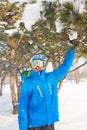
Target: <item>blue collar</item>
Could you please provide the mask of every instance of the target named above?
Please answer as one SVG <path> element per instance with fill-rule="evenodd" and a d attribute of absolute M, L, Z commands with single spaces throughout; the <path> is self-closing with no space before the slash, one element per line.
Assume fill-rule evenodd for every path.
<path fill-rule="evenodd" d="M 37 77 L 44 78 L 46 74 L 45 70 L 39 71 L 41 72 L 36 72 L 32 70 L 31 69 L 30 76 L 30 77 L 34 77 L 39 78 Z"/>

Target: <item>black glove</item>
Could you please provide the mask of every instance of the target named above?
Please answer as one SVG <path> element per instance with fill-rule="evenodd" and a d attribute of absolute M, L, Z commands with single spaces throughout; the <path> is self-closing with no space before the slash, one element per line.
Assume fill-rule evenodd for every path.
<path fill-rule="evenodd" d="M 78 40 L 76 39 L 72 40 L 70 40 L 71 48 L 74 49 L 78 46 Z"/>
<path fill-rule="evenodd" d="M 78 46 L 78 42 L 77 38 L 78 36 L 77 32 L 73 30 L 69 30 L 68 34 L 70 43 L 71 44 L 71 48 L 74 49 Z"/>

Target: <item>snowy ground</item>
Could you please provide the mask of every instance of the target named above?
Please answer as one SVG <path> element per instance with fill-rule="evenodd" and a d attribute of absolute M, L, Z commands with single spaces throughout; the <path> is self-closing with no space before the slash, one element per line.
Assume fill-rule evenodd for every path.
<path fill-rule="evenodd" d="M 65 80 L 62 88 L 60 92 L 59 93 L 59 102 L 60 118 L 60 122 L 55 124 L 56 130 L 87 130 L 87 79 L 83 80 L 78 84 L 77 84 L 73 81 Z M 5 87 L 3 92 L 3 96 L 1 97 L 0 98 L 0 130 L 18 130 L 17 115 L 12 115 L 12 108 L 10 94 L 8 87 Z"/>
<path fill-rule="evenodd" d="M 59 94 L 60 108 L 60 122 L 56 124 L 56 130 L 87 130 L 87 79 L 83 80 L 80 80 L 82 81 L 78 84 L 77 84 L 73 81 L 64 81 L 63 87 L 60 92 Z"/>

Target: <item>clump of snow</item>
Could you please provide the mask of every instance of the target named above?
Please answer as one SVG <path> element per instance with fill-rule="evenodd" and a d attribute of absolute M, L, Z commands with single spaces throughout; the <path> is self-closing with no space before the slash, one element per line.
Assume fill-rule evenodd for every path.
<path fill-rule="evenodd" d="M 46 72 L 50 72 L 54 70 L 53 69 L 52 62 L 48 62 L 47 66 L 46 67 Z"/>
<path fill-rule="evenodd" d="M 42 3 L 38 2 L 34 4 L 28 4 L 28 5 L 25 9 L 24 13 L 23 14 L 22 20 L 25 24 L 25 27 L 29 30 L 31 30 L 31 26 L 35 24 L 35 22 L 39 20 L 40 18 L 40 11 L 42 10 L 41 5 L 41 4 Z"/>
<path fill-rule="evenodd" d="M 12 34 L 17 32 L 17 29 L 11 29 L 9 30 L 5 30 L 4 32 L 10 35 L 9 36 L 13 35 Z"/>

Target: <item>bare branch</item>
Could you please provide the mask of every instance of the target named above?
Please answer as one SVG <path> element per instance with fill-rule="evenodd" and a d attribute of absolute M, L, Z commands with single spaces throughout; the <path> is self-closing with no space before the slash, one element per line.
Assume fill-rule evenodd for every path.
<path fill-rule="evenodd" d="M 87 64 L 87 61 L 85 61 L 85 62 L 74 69 L 69 72 L 70 73 L 77 70 Z"/>

